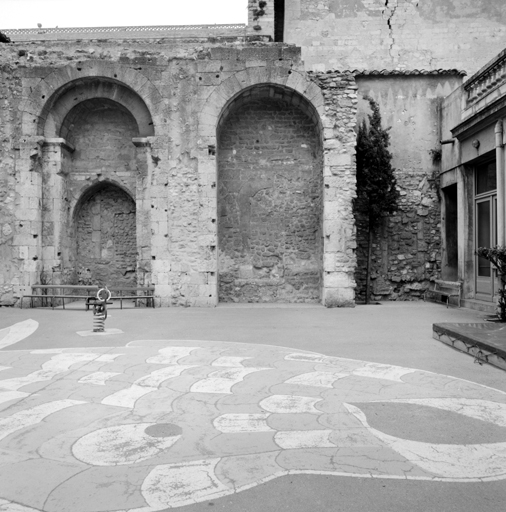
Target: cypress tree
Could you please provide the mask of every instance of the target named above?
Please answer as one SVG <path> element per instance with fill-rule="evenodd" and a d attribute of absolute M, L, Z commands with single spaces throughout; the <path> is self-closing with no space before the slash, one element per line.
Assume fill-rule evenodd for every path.
<path fill-rule="evenodd" d="M 367 261 L 366 270 L 366 303 L 369 303 L 370 293 L 370 281 L 372 254 L 372 244 L 374 235 L 385 217 L 397 211 L 399 195 L 396 185 L 395 171 L 391 164 L 392 156 L 388 148 L 390 143 L 389 128 L 383 130 L 380 111 L 377 103 L 371 97 L 365 97 L 371 107 L 371 112 L 368 116 L 368 122 L 364 119 L 358 128 L 356 151 L 357 175 L 357 188 L 356 211 L 367 219 L 368 233 Z"/>

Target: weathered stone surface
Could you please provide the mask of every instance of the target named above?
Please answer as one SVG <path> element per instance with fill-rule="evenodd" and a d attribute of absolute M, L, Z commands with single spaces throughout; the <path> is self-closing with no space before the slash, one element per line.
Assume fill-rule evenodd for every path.
<path fill-rule="evenodd" d="M 302 47 L 302 57 L 308 69 L 319 71 L 338 69 L 364 69 L 368 70 L 399 69 L 465 69 L 472 73 L 502 50 L 506 34 L 506 13 L 503 0 L 419 0 L 300 0 L 286 5 L 288 21 L 285 25 L 284 41 Z"/>
<path fill-rule="evenodd" d="M 318 136 L 318 127 L 298 108 L 283 100 L 253 97 L 250 101 L 237 108 L 223 121 L 218 148 L 219 215 L 220 277 L 220 300 L 247 302 L 318 302 L 320 297 L 322 249 L 321 240 L 323 172 L 322 165 L 322 152 Z"/>

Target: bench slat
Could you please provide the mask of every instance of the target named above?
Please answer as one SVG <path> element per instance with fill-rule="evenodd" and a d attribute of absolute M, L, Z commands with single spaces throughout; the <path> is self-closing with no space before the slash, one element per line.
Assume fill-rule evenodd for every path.
<path fill-rule="evenodd" d="M 33 309 L 33 300 L 39 298 L 46 301 L 50 298 L 52 307 L 54 310 L 54 299 L 61 299 L 63 308 L 65 310 L 65 299 L 88 299 L 95 296 L 99 289 L 98 285 L 43 285 L 40 284 L 31 286 L 32 294 L 26 294 L 21 297 L 21 309 L 23 306 L 23 298 L 30 298 L 30 305 Z M 143 287 L 127 286 L 123 287 L 113 287 L 109 288 L 113 299 L 119 300 L 121 309 L 123 299 L 136 301 L 135 304 L 137 307 L 137 300 L 147 300 L 146 307 L 151 301 L 151 305 L 154 309 L 154 286 L 141 286 Z M 84 292 L 81 294 L 75 294 L 80 291 Z"/>

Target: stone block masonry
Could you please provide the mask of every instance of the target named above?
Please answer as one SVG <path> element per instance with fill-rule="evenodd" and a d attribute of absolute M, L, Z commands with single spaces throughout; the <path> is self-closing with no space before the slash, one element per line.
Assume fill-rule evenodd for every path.
<path fill-rule="evenodd" d="M 308 69 L 318 71 L 337 69 L 400 69 L 466 69 L 471 75 L 503 49 L 506 35 L 506 13 L 503 0 L 373 0 L 294 0 L 286 3 L 285 35 L 283 41 L 303 47 L 302 55 Z"/>
<path fill-rule="evenodd" d="M 56 41 L 40 43 L 21 42 L 0 46 L 2 69 L 2 130 L 1 181 L 7 185 L 0 210 L 2 217 L 2 297 L 12 305 L 28 286 L 51 278 L 65 283 L 155 284 L 158 305 L 213 306 L 220 300 L 245 300 L 320 301 L 329 306 L 353 305 L 354 232 L 351 205 L 353 194 L 353 125 L 356 89 L 352 75 L 335 77 L 340 86 L 326 99 L 316 81 L 304 74 L 298 49 L 284 45 L 234 39 L 230 41 L 163 41 L 91 41 L 87 47 Z M 233 226 L 222 238 L 217 227 L 229 223 Z M 260 180 L 270 181 L 268 186 L 251 193 Z M 232 254 L 232 269 L 218 262 Z M 240 290 L 225 284 L 231 273 Z M 252 249 L 244 259 L 244 246 Z M 231 174 L 224 180 L 218 171 Z M 335 129 L 338 139 L 326 131 Z M 280 284 L 273 274 L 279 269 Z M 337 240 L 344 233 L 350 240 Z M 231 191 L 222 193 L 226 183 Z M 247 214 L 238 219 L 240 209 Z M 242 165 L 237 181 L 238 162 Z"/>

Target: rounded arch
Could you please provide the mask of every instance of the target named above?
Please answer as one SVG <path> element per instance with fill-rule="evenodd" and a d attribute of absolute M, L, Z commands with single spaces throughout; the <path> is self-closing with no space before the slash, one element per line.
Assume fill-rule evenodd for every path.
<path fill-rule="evenodd" d="M 255 99 L 264 98 L 279 100 L 300 110 L 312 121 L 319 131 L 320 135 L 322 132 L 322 123 L 318 112 L 314 105 L 298 92 L 285 86 L 271 83 L 260 83 L 248 87 L 240 91 L 229 100 L 223 108 L 218 119 L 217 126 L 218 131 L 223 122 L 231 112 L 237 109 Z"/>
<path fill-rule="evenodd" d="M 22 117 L 22 127 L 24 135 L 45 135 L 49 137 L 58 136 L 58 121 L 62 123 L 66 114 L 81 100 L 100 97 L 111 99 L 127 108 L 138 121 L 140 137 L 155 134 L 160 120 L 157 114 L 158 106 L 163 100 L 161 94 L 151 81 L 139 71 L 110 62 L 90 61 L 90 62 L 73 64 L 55 70 L 39 82 L 30 95 L 21 105 Z M 51 112 L 55 119 L 49 119 Z M 76 93 L 84 95 L 79 97 Z"/>
<path fill-rule="evenodd" d="M 114 187 L 120 190 L 124 193 L 135 203 L 136 199 L 134 194 L 128 187 L 123 184 L 111 179 L 100 180 L 96 179 L 91 184 L 87 183 L 80 189 L 76 191 L 75 198 L 70 205 L 70 217 L 74 223 L 82 205 L 88 201 L 92 197 L 103 189 L 110 187 Z"/>
<path fill-rule="evenodd" d="M 53 94 L 43 107 L 37 129 L 37 134 L 47 137 L 66 137 L 73 120 L 79 114 L 86 110 L 86 102 L 99 99 L 112 102 L 130 113 L 136 121 L 139 137 L 154 136 L 153 119 L 144 101 L 132 90 L 120 82 L 102 77 L 88 77 L 68 83 Z"/>
<path fill-rule="evenodd" d="M 73 266 L 76 270 L 78 284 L 97 283 L 101 285 L 118 286 L 136 284 L 137 252 L 136 215 L 136 202 L 128 190 L 108 180 L 96 183 L 86 189 L 78 200 L 73 212 L 70 245 L 72 253 Z"/>
<path fill-rule="evenodd" d="M 204 144 L 215 144 L 216 131 L 223 115 L 241 95 L 247 96 L 249 91 L 253 91 L 255 87 L 269 88 L 269 91 L 277 91 L 292 102 L 299 101 L 301 108 L 306 108 L 322 132 L 322 120 L 325 114 L 323 93 L 317 85 L 308 79 L 306 75 L 289 68 L 278 68 L 252 67 L 234 74 L 218 86 L 209 96 L 199 116 L 199 133 L 201 140 Z"/>

